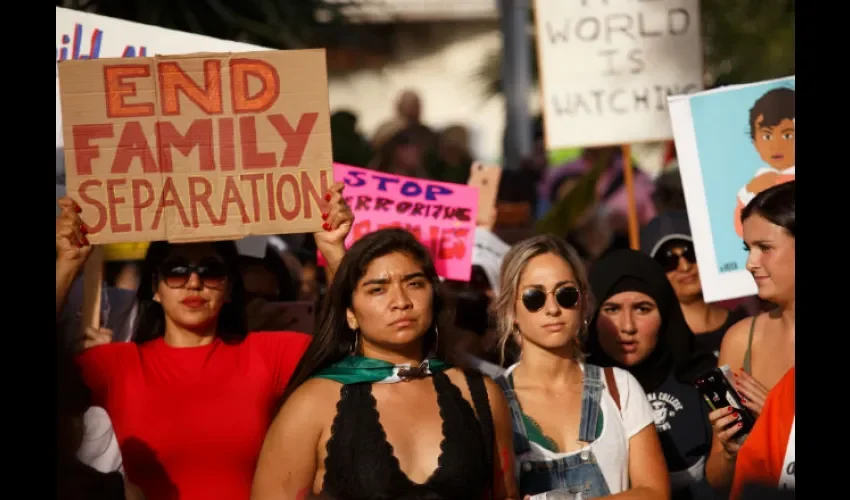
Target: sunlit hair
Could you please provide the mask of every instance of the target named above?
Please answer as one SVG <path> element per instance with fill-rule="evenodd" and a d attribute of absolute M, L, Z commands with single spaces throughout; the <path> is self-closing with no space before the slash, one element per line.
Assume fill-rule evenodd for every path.
<path fill-rule="evenodd" d="M 432 284 L 432 319 L 424 338 L 424 354 L 431 353 L 435 347 L 437 358 L 446 360 L 453 347 L 451 322 L 452 318 L 451 309 L 446 303 L 439 278 L 432 259 L 427 249 L 408 231 L 392 228 L 370 233 L 354 243 L 344 256 L 329 288 L 322 307 L 313 340 L 303 356 L 290 381 L 284 399 L 315 373 L 351 355 L 357 333 L 349 327 L 346 312 L 352 306 L 353 296 L 359 282 L 365 275 L 371 263 L 379 258 L 396 253 L 405 254 L 421 266 L 426 279 Z"/>
<path fill-rule="evenodd" d="M 505 356 L 505 347 L 512 335 L 519 334 L 516 324 L 515 308 L 519 306 L 519 283 L 529 261 L 535 257 L 546 254 L 551 254 L 564 260 L 570 267 L 578 284 L 580 297 L 579 304 L 582 321 L 572 346 L 572 351 L 575 359 L 579 360 L 583 359 L 583 344 L 587 334 L 587 325 L 593 311 L 593 299 L 588 284 L 586 271 L 576 251 L 562 239 L 549 235 L 540 235 L 522 241 L 514 245 L 505 256 L 501 268 L 501 286 L 499 294 L 492 306 L 492 310 L 497 320 L 497 331 L 499 351 L 503 363 Z"/>

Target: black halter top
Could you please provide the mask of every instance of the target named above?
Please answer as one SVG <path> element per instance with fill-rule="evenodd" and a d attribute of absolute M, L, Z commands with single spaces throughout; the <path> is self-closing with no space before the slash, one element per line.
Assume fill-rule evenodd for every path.
<path fill-rule="evenodd" d="M 443 372 L 437 372 L 432 377 L 442 420 L 443 439 L 437 468 L 424 484 L 413 483 L 403 472 L 381 425 L 371 383 L 343 385 L 327 448 L 327 456 L 325 462 L 324 492 L 336 500 L 475 500 L 484 498 L 484 494 L 492 488 L 493 425 L 486 388 L 480 375 L 467 374 L 471 395 L 480 419 L 458 389 Z"/>

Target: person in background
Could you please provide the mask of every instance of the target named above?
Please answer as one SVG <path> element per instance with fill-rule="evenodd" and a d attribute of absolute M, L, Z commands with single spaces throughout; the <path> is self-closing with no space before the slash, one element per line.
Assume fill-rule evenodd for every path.
<path fill-rule="evenodd" d="M 628 210 L 628 198 L 625 186 L 623 167 L 622 147 L 599 147 L 597 148 L 585 148 L 579 158 L 571 162 L 547 170 L 539 186 L 541 198 L 547 199 L 564 176 L 580 175 L 589 171 L 597 161 L 610 165 L 597 182 L 597 197 L 606 215 L 616 221 L 627 220 Z M 654 187 L 653 182 L 632 162 L 639 225 L 643 225 L 649 222 L 656 214 L 652 198 Z M 546 213 L 550 206 L 542 206 L 540 214 Z M 621 233 L 625 231 L 627 236 L 627 228 L 618 227 Z"/>
<path fill-rule="evenodd" d="M 91 405 L 91 396 L 73 359 L 72 353 L 60 342 L 57 349 L 57 393 L 58 397 L 56 414 L 57 448 L 57 489 L 61 500 L 141 500 L 145 498 L 140 489 L 125 479 L 123 475 L 122 459 L 109 416 L 103 408 Z"/>
<path fill-rule="evenodd" d="M 134 291 L 112 286 L 104 282 L 101 291 L 101 309 L 100 313 L 102 329 L 97 332 L 84 332 L 84 334 L 96 336 L 95 342 L 127 342 L 131 340 L 137 317 L 137 303 Z M 61 303 L 57 303 L 57 327 L 62 332 L 66 347 L 73 349 L 77 348 L 80 338 L 84 283 L 82 274 L 72 282 L 67 293 L 63 295 Z"/>
<path fill-rule="evenodd" d="M 438 277 L 429 253 L 409 232 L 399 229 L 385 229 L 368 234 L 353 244 L 343 259 L 323 307 L 315 339 L 299 365 L 282 406 L 266 436 L 255 475 L 251 499 L 302 498 L 314 494 L 340 500 L 395 499 L 516 499 L 509 410 L 497 385 L 481 375 L 464 372 L 445 363 L 452 344 Z"/>
<path fill-rule="evenodd" d="M 745 491 L 749 486 L 756 485 L 791 492 L 795 492 L 795 441 L 796 407 L 795 401 L 796 389 L 796 370 L 793 366 L 771 391 L 766 400 L 762 413 L 738 453 L 730 498 L 732 500 L 740 500 L 745 497 Z"/>
<path fill-rule="evenodd" d="M 462 360 L 467 366 L 493 378 L 499 376 L 502 372 L 497 343 L 498 339 L 495 329 L 495 318 L 490 310 L 492 302 L 499 293 L 500 285 L 500 271 L 503 259 L 510 247 L 486 228 L 480 226 L 476 228 L 475 244 L 472 255 L 472 274 L 469 282 L 445 282 L 454 294 L 456 310 L 455 326 L 471 335 L 463 336 L 460 347 Z M 506 348 L 505 356 L 511 364 L 519 359 L 518 345 L 513 338 Z"/>
<path fill-rule="evenodd" d="M 704 479 L 704 467 L 711 446 L 712 430 L 702 397 L 692 384 L 695 379 L 715 366 L 716 359 L 713 354 L 695 351 L 694 336 L 684 319 L 673 289 L 660 265 L 648 256 L 636 250 L 624 249 L 611 252 L 596 263 L 590 273 L 590 284 L 599 305 L 590 323 L 589 337 L 586 350 L 589 361 L 603 367 L 615 366 L 628 371 L 640 383 L 653 410 L 655 426 L 661 442 L 674 500 L 712 500 L 715 494 Z"/>
<path fill-rule="evenodd" d="M 115 429 L 128 479 L 141 487 L 147 498 L 189 500 L 215 498 L 241 499 L 249 497 L 251 481 L 263 438 L 273 416 L 273 411 L 311 337 L 295 332 L 249 333 L 246 327 L 245 294 L 239 269 L 236 244 L 230 240 L 209 243 L 177 244 L 156 241 L 149 246 L 143 265 L 138 293 L 139 314 L 133 342 L 98 345 L 77 355 L 76 362 L 92 395 L 92 403 L 107 410 Z M 63 302 L 69 287 L 91 252 L 80 217 L 80 208 L 68 197 L 59 201 L 63 211 L 57 229 L 57 306 Z M 314 237 L 332 272 L 345 253 L 344 242 L 353 222 L 353 214 L 344 201 L 342 183 L 335 183 L 322 202 L 324 229 Z"/>
<path fill-rule="evenodd" d="M 373 152 L 369 143 L 358 129 L 357 124 L 358 118 L 354 112 L 347 110 L 338 110 L 331 115 L 330 119 L 332 140 L 333 158 L 334 162 L 361 167 L 366 167 L 372 156 Z"/>
<path fill-rule="evenodd" d="M 426 166 L 429 173 L 429 179 L 461 184 L 466 184 L 470 175 L 473 160 L 470 149 L 468 129 L 462 125 L 452 125 L 447 127 L 439 133 L 436 146 L 433 150 L 426 152 Z"/>
<path fill-rule="evenodd" d="M 731 327 L 723 339 L 718 366 L 728 365 L 735 378 L 735 387 L 741 396 L 743 404 L 757 417 L 761 412 L 768 393 L 795 363 L 795 180 L 763 190 L 741 212 L 745 246 L 748 251 L 746 268 L 755 278 L 759 298 L 773 304 L 773 308 L 750 318 L 743 319 Z M 735 412 L 724 406 L 708 415 L 715 429 L 712 452 L 707 463 L 706 474 L 710 483 L 717 489 L 728 489 L 733 477 L 736 457 L 741 445 L 740 439 L 731 438 L 737 433 Z"/>
<path fill-rule="evenodd" d="M 676 165 L 661 172 L 655 180 L 652 198 L 655 208 L 656 213 L 660 214 L 664 212 L 677 210 L 680 211 L 686 211 L 686 205 L 681 180 L 680 172 Z"/>
<path fill-rule="evenodd" d="M 140 261 L 107 261 L 104 267 L 104 277 L 107 284 L 123 290 L 128 290 L 135 294 L 140 280 L 139 273 Z"/>
<path fill-rule="evenodd" d="M 416 137 L 410 129 L 404 129 L 391 137 L 378 151 L 369 166 L 374 169 L 382 172 L 411 177 L 427 179 L 428 173 L 425 167 L 422 148 L 416 141 Z"/>
<path fill-rule="evenodd" d="M 410 88 L 401 92 L 396 103 L 396 115 L 400 121 L 404 124 L 404 127 L 410 131 L 413 141 L 417 146 L 419 151 L 423 154 L 436 148 L 438 136 L 433 130 L 423 123 L 422 118 L 422 106 L 421 99 L 418 93 Z"/>
<path fill-rule="evenodd" d="M 606 368 L 584 362 L 583 345 L 593 307 L 593 297 L 577 255 L 564 241 L 549 235 L 541 235 L 515 244 L 504 258 L 500 293 L 494 305 L 501 345 L 514 335 L 521 337 L 521 357 L 519 362 L 509 367 L 498 380 L 511 407 L 520 494 L 524 496 L 563 491 L 588 499 L 605 497 L 653 500 L 670 499 L 669 481 L 650 406 L 638 381 L 628 372 L 619 368 Z"/>
<path fill-rule="evenodd" d="M 719 305 L 706 303 L 704 299 L 693 242 L 687 215 L 685 211 L 667 211 L 652 220 L 642 229 L 640 237 L 641 250 L 660 264 L 674 290 L 686 322 L 691 331 L 695 334 L 694 346 L 697 351 L 711 353 L 717 358 L 724 335 L 730 327 L 748 315 L 747 310 L 740 306 L 731 311 Z"/>

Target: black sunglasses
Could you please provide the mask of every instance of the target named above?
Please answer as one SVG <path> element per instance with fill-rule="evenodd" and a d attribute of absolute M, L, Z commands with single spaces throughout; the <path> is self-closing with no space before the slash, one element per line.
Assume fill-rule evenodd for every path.
<path fill-rule="evenodd" d="M 219 290 L 223 288 L 228 276 L 228 268 L 223 262 L 213 259 L 205 260 L 197 264 L 191 264 L 187 262 L 169 262 L 162 265 L 160 269 L 160 276 L 163 282 L 170 288 L 182 288 L 188 283 L 190 278 L 193 273 L 197 275 L 204 287 Z"/>
<path fill-rule="evenodd" d="M 573 286 L 563 286 L 551 292 L 547 292 L 536 288 L 529 289 L 523 292 L 521 299 L 524 306 L 530 312 L 536 312 L 543 308 L 550 293 L 553 293 L 556 301 L 559 306 L 565 309 L 569 309 L 575 307 L 579 300 L 580 294 L 578 289 Z"/>
<path fill-rule="evenodd" d="M 691 244 L 678 244 L 661 250 L 655 257 L 655 260 L 660 263 L 666 272 L 671 272 L 676 270 L 679 266 L 680 258 L 684 258 L 691 264 L 696 264 L 696 259 L 695 252 Z M 680 255 L 673 251 L 680 248 L 682 254 Z"/>

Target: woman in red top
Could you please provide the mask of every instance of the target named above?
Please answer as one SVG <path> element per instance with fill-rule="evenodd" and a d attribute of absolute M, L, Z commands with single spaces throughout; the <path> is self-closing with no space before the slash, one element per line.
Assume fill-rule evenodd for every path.
<path fill-rule="evenodd" d="M 245 326 L 244 291 L 238 269 L 236 245 L 230 241 L 192 244 L 152 243 L 144 261 L 138 293 L 139 316 L 134 343 L 108 343 L 83 351 L 76 360 L 92 393 L 93 403 L 108 410 L 122 452 L 127 479 L 141 487 L 147 498 L 162 500 L 248 499 L 257 459 L 275 407 L 311 338 L 305 334 L 290 332 L 248 333 Z M 70 198 L 59 200 L 63 212 L 57 224 L 57 309 L 91 250 L 79 217 L 79 208 Z M 328 263 L 328 272 L 332 274 L 345 251 L 343 243 L 354 217 L 342 198 L 342 184 L 336 183 L 326 198 L 324 230 L 314 236 Z"/>

